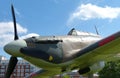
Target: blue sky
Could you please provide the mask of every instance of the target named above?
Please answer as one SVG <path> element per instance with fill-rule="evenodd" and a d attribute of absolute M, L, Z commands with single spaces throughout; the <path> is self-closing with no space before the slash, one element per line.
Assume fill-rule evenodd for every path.
<path fill-rule="evenodd" d="M 96 25 L 101 36 L 104 37 L 105 37 L 116 32 L 120 30 L 120 1 L 118 0 L 33 0 L 1 0 L 0 5 L 0 36 L 1 34 L 0 41 L 0 55 L 7 56 L 8 56 L 2 49 L 4 44 L 11 41 L 13 38 L 12 23 L 11 10 L 10 5 L 11 7 L 11 2 L 13 4 L 15 9 L 17 22 L 18 26 L 19 35 L 23 37 L 29 34 L 30 35 L 31 33 L 35 35 L 39 34 L 40 35 L 66 35 L 69 31 L 70 29 L 75 28 L 78 30 L 90 32 L 95 33 L 95 31 L 94 26 Z"/>

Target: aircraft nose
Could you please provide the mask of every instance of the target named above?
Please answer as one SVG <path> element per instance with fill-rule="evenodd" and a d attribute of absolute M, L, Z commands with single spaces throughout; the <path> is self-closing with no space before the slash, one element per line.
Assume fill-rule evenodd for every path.
<path fill-rule="evenodd" d="M 24 47 L 27 47 L 27 45 L 25 41 L 23 40 L 17 40 L 13 41 L 9 43 L 4 46 L 4 50 L 9 54 L 13 56 L 20 56 L 20 49 Z"/>

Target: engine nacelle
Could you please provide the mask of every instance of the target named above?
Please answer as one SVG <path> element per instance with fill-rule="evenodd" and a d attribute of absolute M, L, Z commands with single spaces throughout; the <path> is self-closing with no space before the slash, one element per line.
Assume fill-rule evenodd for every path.
<path fill-rule="evenodd" d="M 89 67 L 88 67 L 81 69 L 78 71 L 79 73 L 80 74 L 93 73 L 101 70 L 105 65 L 104 61 L 103 61 L 96 63 Z"/>

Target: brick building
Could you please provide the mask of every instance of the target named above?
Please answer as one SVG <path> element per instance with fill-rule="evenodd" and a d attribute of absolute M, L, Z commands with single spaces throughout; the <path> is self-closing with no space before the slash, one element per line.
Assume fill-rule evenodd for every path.
<path fill-rule="evenodd" d="M 23 78 L 27 76 L 31 73 L 35 71 L 36 69 L 36 67 L 30 64 L 24 60 L 19 60 L 17 64 L 11 77 L 12 78 Z M 6 72 L 9 61 L 10 60 L 5 59 L 5 58 L 0 56 L 1 60 L 0 61 L 0 78 L 4 78 L 5 72 Z"/>

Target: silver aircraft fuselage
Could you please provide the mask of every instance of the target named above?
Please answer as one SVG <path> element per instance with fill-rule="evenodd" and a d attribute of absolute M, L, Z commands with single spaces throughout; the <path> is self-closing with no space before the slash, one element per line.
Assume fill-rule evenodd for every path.
<path fill-rule="evenodd" d="M 12 55 L 14 56 L 23 58 L 33 64 L 41 68 L 48 70 L 60 69 L 61 70 L 63 68 L 68 66 L 69 65 L 68 69 L 77 66 L 71 62 L 76 58 L 80 56 L 77 56 L 83 48 L 84 48 L 97 41 L 101 39 L 102 38 L 96 35 L 67 35 L 65 36 L 38 36 L 29 38 L 22 40 L 17 40 L 10 43 L 6 46 L 5 47 L 5 51 L 7 47 L 7 49 L 6 53 L 7 52 Z M 17 47 L 18 48 L 13 48 L 13 47 Z"/>

